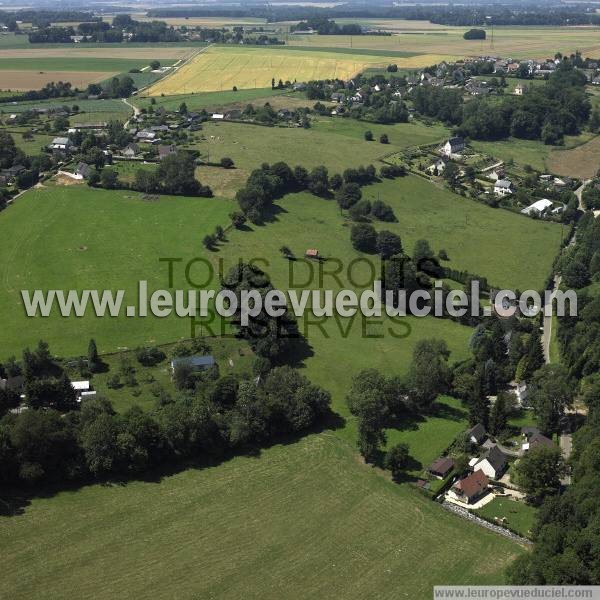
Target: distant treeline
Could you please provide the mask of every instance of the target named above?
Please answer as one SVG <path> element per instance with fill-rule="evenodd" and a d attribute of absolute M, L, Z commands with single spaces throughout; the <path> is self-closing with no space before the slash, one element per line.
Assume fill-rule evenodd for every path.
<path fill-rule="evenodd" d="M 580 25 L 600 23 L 600 16 L 580 6 L 571 7 L 526 5 L 516 7 L 481 5 L 465 7 L 415 6 L 389 7 L 390 6 L 354 7 L 347 5 L 329 8 L 322 8 L 291 6 L 255 6 L 244 8 L 161 8 L 148 11 L 150 17 L 228 17 L 232 18 L 253 17 L 264 18 L 271 22 L 290 20 L 299 21 L 308 21 L 312 19 L 359 18 L 393 18 L 413 20 L 425 20 L 437 24 L 463 26 L 483 25 L 490 21 L 497 25 Z"/>
<path fill-rule="evenodd" d="M 123 41 L 126 33 L 128 41 L 142 43 L 173 42 L 181 41 L 181 35 L 166 23 L 158 21 L 148 22 L 139 22 L 134 20 L 127 14 L 115 15 L 112 25 L 106 22 L 94 20 L 79 23 L 77 27 L 45 26 L 29 33 L 29 42 L 34 43 L 72 43 L 72 36 L 84 36 L 81 42 L 119 43 Z"/>

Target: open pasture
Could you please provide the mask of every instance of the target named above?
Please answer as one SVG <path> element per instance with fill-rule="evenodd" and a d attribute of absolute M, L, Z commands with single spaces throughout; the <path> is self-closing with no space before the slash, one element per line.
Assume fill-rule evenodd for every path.
<path fill-rule="evenodd" d="M 106 352 L 146 344 L 171 342 L 189 336 L 188 319 L 168 318 L 127 318 L 124 312 L 119 318 L 96 318 L 90 309 L 86 317 L 63 319 L 56 312 L 47 318 L 28 319 L 23 308 L 20 293 L 22 289 L 70 289 L 125 290 L 127 302 L 136 304 L 138 280 L 147 280 L 149 289 L 164 289 L 168 287 L 167 268 L 158 260 L 163 257 L 181 257 L 186 259 L 206 255 L 202 245 L 202 236 L 212 232 L 217 224 L 226 225 L 234 205 L 226 200 L 162 196 L 158 201 L 145 201 L 139 193 L 96 190 L 83 185 L 66 187 L 52 186 L 30 190 L 0 214 L 0 225 L 4 233 L 0 238 L 0 301 L 5 319 L 0 344 L 0 357 L 5 358 L 29 345 L 35 345 L 40 338 L 46 339 L 59 355 L 78 355 L 85 351 L 88 339 L 94 336 L 101 351 Z M 188 289 L 181 279 L 174 284 L 180 288 Z"/>
<path fill-rule="evenodd" d="M 348 79 L 368 66 L 381 66 L 393 62 L 403 66 L 425 66 L 435 61 L 430 57 L 415 56 L 405 57 L 390 57 L 360 53 L 350 54 L 323 50 L 315 51 L 295 51 L 291 49 L 217 46 L 212 46 L 198 55 L 171 75 L 150 88 L 148 95 L 168 95 L 207 91 L 231 90 L 234 86 L 241 89 L 270 87 L 272 79 L 287 81 L 303 81 L 332 78 Z"/>
<path fill-rule="evenodd" d="M 0 596 L 17 600 L 36 597 L 68 598 L 92 596 L 100 600 L 118 597 L 260 599 L 342 598 L 349 600 L 368 598 L 430 600 L 434 584 L 497 584 L 504 581 L 503 569 L 524 550 L 513 542 L 451 514 L 407 486 L 392 485 L 380 473 L 358 461 L 354 449 L 327 431 L 295 443 L 275 446 L 256 456 L 238 457 L 217 466 L 188 470 L 155 480 L 133 481 L 123 485 L 94 485 L 33 499 L 18 516 L 0 517 L 0 538 L 4 559 Z"/>
<path fill-rule="evenodd" d="M 226 122 L 208 122 L 190 146 L 200 151 L 201 155 L 217 161 L 226 156 L 233 159 L 238 170 L 243 170 L 247 177 L 249 171 L 265 162 L 273 163 L 283 160 L 292 165 L 300 165 L 310 168 L 324 164 L 332 174 L 349 168 L 377 162 L 380 157 L 411 145 L 430 143 L 442 140 L 447 133 L 447 128 L 438 125 L 429 126 L 416 122 L 387 125 L 380 125 L 336 118 L 320 117 L 310 129 L 283 127 L 264 127 L 256 125 Z M 366 142 L 363 133 L 368 129 L 372 131 L 377 140 L 382 133 L 387 133 L 390 143 Z M 229 197 L 239 188 L 229 188 Z M 201 166 L 199 178 L 203 179 L 202 170 Z M 224 173 L 225 178 L 232 176 Z"/>

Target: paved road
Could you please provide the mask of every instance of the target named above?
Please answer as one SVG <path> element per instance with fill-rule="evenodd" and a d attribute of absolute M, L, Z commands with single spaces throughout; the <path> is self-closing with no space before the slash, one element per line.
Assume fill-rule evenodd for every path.
<path fill-rule="evenodd" d="M 547 364 L 551 362 L 550 357 L 550 345 L 552 334 L 552 310 L 549 315 L 544 314 L 542 341 L 545 360 Z M 582 183 L 582 185 L 574 192 L 578 199 L 579 206 L 579 210 L 585 212 L 582 196 L 584 190 L 591 180 L 587 180 Z M 551 299 L 552 303 L 554 301 L 556 293 L 560 286 L 561 282 L 561 278 L 559 275 L 555 275 L 553 283 L 553 287 Z M 570 245 L 575 244 L 576 232 L 570 241 Z"/>
<path fill-rule="evenodd" d="M 569 433 L 564 433 L 560 435 L 560 446 L 563 456 L 566 462 L 570 458 L 572 451 L 572 435 Z M 570 485 L 571 481 L 571 477 L 569 473 L 560 480 L 563 485 Z"/>

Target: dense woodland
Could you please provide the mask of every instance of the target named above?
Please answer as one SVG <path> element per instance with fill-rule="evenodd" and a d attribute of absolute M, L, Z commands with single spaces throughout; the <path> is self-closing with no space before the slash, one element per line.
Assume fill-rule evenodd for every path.
<path fill-rule="evenodd" d="M 559 266 L 567 286 L 579 288 L 579 317 L 560 320 L 558 332 L 563 367 L 578 385 L 572 386 L 589 411 L 584 425 L 573 435 L 572 484 L 561 494 L 548 495 L 542 505 L 534 533 L 535 544 L 533 552 L 525 554 L 510 569 L 511 582 L 519 584 L 600 584 L 600 377 L 600 296 L 596 285 L 588 286 L 591 278 L 596 278 L 600 264 L 600 222 L 587 213 L 580 221 L 576 244 L 568 249 Z"/>

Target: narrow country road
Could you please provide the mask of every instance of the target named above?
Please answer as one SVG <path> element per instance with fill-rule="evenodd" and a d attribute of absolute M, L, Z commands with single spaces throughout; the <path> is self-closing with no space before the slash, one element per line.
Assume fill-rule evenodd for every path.
<path fill-rule="evenodd" d="M 545 361 L 547 364 L 551 362 L 550 355 L 550 346 L 552 335 L 552 311 L 545 311 L 551 314 L 544 314 L 543 323 L 543 328 L 542 341 Z M 578 200 L 578 206 L 580 211 L 585 212 L 585 208 L 582 195 L 585 188 L 592 180 L 585 180 L 579 188 L 574 192 Z M 553 286 L 550 306 L 554 301 L 556 293 L 560 286 L 562 279 L 560 275 L 554 275 Z M 571 240 L 570 245 L 575 244 L 576 233 Z"/>
<path fill-rule="evenodd" d="M 140 109 L 130 102 L 129 102 L 127 98 L 122 98 L 122 101 L 129 107 L 133 110 L 133 116 L 136 117 L 141 113 Z M 124 123 L 124 128 L 126 129 L 128 128 L 131 117 Z"/>

